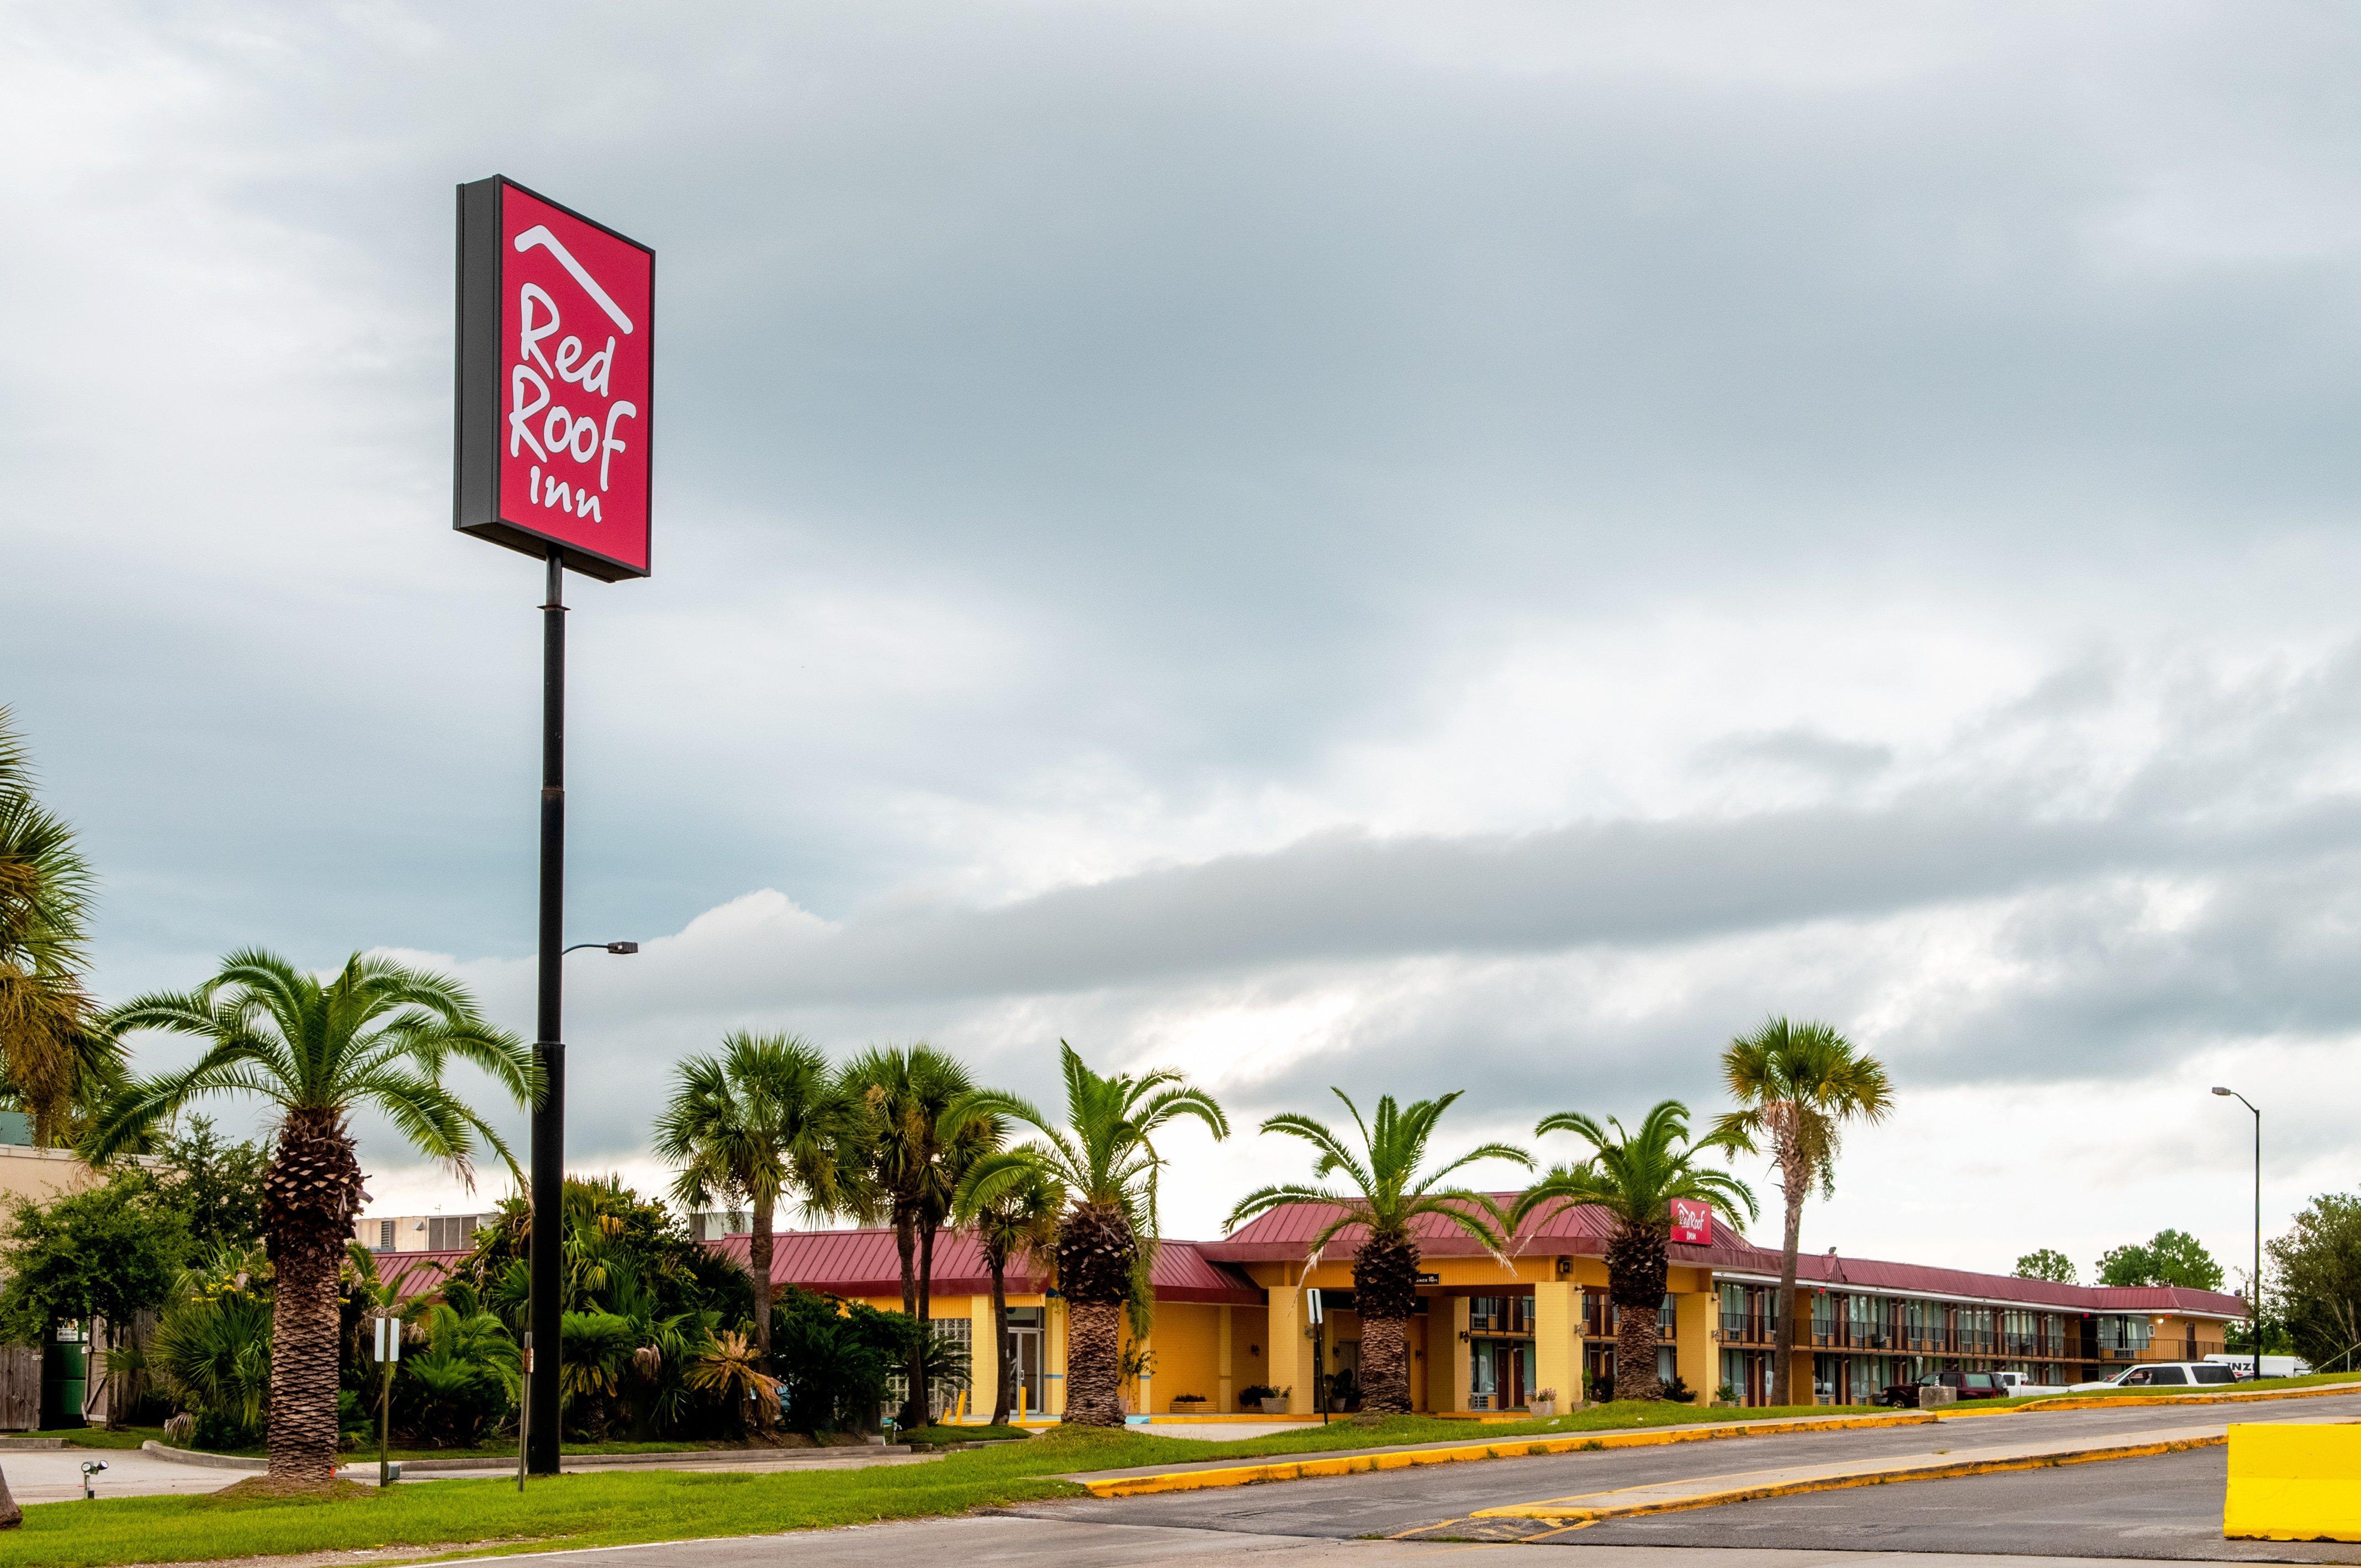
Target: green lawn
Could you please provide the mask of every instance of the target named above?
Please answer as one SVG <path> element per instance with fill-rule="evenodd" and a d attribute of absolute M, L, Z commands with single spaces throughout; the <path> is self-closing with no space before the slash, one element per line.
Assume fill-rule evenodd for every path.
<path fill-rule="evenodd" d="M 159 1496 L 28 1506 L 23 1529 L 0 1535 L 0 1568 L 64 1568 L 403 1546 L 425 1549 L 475 1543 L 522 1551 L 767 1532 L 954 1513 L 1072 1494 L 1077 1488 L 1054 1477 L 1066 1473 L 1433 1441 L 1473 1442 L 1765 1416 L 1833 1413 L 1827 1408 L 1737 1411 L 1688 1405 L 1611 1405 L 1550 1420 L 1493 1424 L 1402 1416 L 1367 1428 L 1344 1421 L 1222 1443 L 1125 1432 L 1052 1430 L 1035 1439 L 952 1453 L 920 1464 L 763 1475 L 646 1471 L 538 1478 L 521 1495 L 504 1479 L 422 1482 L 321 1502 Z M 959 1436 L 986 1429 L 951 1429 Z"/>

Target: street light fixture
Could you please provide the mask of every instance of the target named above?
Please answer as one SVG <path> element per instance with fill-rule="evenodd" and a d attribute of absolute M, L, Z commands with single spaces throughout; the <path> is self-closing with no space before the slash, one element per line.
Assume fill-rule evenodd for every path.
<path fill-rule="evenodd" d="M 2257 1380 L 2260 1376 L 2260 1300 L 2261 1294 L 2260 1183 L 2260 1111 L 2242 1094 L 2227 1087 L 2216 1086 L 2212 1089 L 2213 1095 L 2236 1099 L 2249 1110 L 2254 1119 L 2255 1146 L 2254 1214 L 2254 1267 L 2250 1281 L 2250 1351 L 2252 1357 L 2251 1374 Z"/>
<path fill-rule="evenodd" d="M 631 955 L 639 952 L 639 945 L 636 941 L 619 940 L 603 942 L 588 942 L 571 945 L 562 949 L 561 955 L 589 948 L 601 948 L 612 954 L 622 955 Z"/>

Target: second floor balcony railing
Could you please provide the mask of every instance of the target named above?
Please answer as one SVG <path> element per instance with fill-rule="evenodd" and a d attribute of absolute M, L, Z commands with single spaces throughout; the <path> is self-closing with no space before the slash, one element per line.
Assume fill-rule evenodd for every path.
<path fill-rule="evenodd" d="M 1724 1311 L 1720 1315 L 1721 1337 L 1726 1342 L 1769 1344 L 1774 1341 L 1776 1334 L 1776 1318 L 1773 1312 L 1747 1313 Z"/>

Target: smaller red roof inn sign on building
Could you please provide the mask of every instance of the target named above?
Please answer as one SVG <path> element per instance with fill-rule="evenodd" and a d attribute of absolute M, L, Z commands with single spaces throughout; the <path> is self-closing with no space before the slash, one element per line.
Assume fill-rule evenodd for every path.
<path fill-rule="evenodd" d="M 1669 1239 L 1672 1243 L 1702 1246 L 1713 1245 L 1713 1219 L 1710 1205 L 1703 1201 L 1675 1199 L 1670 1201 L 1671 1225 Z"/>
<path fill-rule="evenodd" d="M 500 177 L 458 188 L 457 406 L 454 525 L 458 529 L 542 558 L 556 546 L 568 568 L 608 581 L 650 574 L 654 255 L 652 249 Z"/>

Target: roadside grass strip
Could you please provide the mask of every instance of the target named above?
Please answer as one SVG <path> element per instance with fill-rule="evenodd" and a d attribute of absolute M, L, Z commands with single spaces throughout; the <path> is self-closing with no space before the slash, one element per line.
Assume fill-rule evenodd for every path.
<path fill-rule="evenodd" d="M 421 1556 L 466 1551 L 477 1555 L 782 1532 L 1018 1506 L 1082 1493 L 1052 1474 L 1123 1445 L 1058 1437 L 959 1453 L 937 1459 L 868 1469 L 719 1474 L 661 1470 L 588 1473 L 533 1479 L 522 1493 L 505 1479 L 441 1480 L 350 1490 L 324 1499 L 166 1495 L 28 1505 L 21 1529 L 0 1533 L 0 1568 L 110 1568 L 114 1565 L 412 1548 Z"/>
<path fill-rule="evenodd" d="M 2127 1434 L 2111 1441 L 2016 1445 L 1776 1468 L 1657 1483 L 1488 1508 L 1394 1535 L 1389 1539 L 1533 1540 L 1612 1519 L 1709 1508 L 1807 1493 L 2146 1457 L 2224 1443 L 2224 1434 L 2216 1429 L 2178 1429 Z"/>
<path fill-rule="evenodd" d="M 1484 1442 L 1361 1453 L 1332 1453 L 1280 1462 L 1126 1475 L 1078 1475 L 1071 1476 L 1094 1496 L 1108 1498 L 1159 1495 L 1455 1464 L 1532 1457 L 1802 1432 L 1937 1424 L 1935 1412 L 1905 1411 L 1883 1415 L 1814 1417 L 1493 1439 Z"/>

